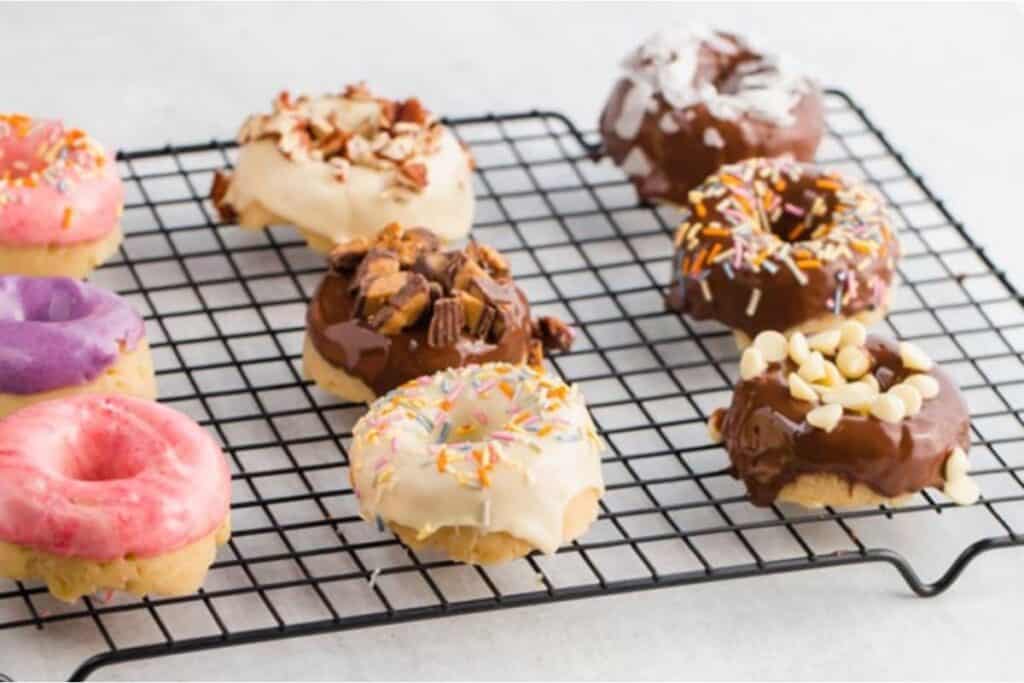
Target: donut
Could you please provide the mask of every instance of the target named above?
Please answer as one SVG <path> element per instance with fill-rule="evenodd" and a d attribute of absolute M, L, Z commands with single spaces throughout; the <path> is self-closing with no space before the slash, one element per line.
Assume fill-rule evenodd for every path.
<path fill-rule="evenodd" d="M 624 74 L 616 83 L 602 113 L 599 125 L 606 153 L 628 175 L 642 198 L 680 204 L 686 203 L 689 191 L 722 165 L 753 157 L 789 154 L 802 161 L 812 161 L 825 129 L 821 89 L 786 59 L 760 52 L 738 35 L 695 26 L 670 28 L 652 36 L 623 61 Z"/>
<path fill-rule="evenodd" d="M 217 173 L 210 194 L 223 219 L 255 230 L 276 223 L 293 225 L 302 233 L 311 248 L 326 253 L 337 245 L 357 237 L 370 237 L 385 223 L 418 221 L 444 227 L 440 235 L 448 241 L 466 236 L 470 229 L 474 212 L 473 160 L 454 135 L 413 97 L 402 102 L 375 97 L 364 84 L 350 86 L 341 94 L 292 99 L 285 91 L 274 101 L 272 114 L 249 116 L 237 136 L 241 147 L 234 173 Z"/>
<path fill-rule="evenodd" d="M 0 273 L 42 276 L 84 277 L 117 251 L 122 239 L 120 224 L 124 203 L 124 189 L 115 165 L 97 142 L 78 128 L 66 128 L 61 121 L 36 120 L 24 114 L 0 114 Z"/>
<path fill-rule="evenodd" d="M 31 404 L 64 396 L 87 393 L 120 393 L 152 400 L 158 395 L 153 366 L 142 317 L 123 298 L 97 287 L 68 278 L 0 276 L 0 418 Z"/>
<path fill-rule="evenodd" d="M 583 534 L 595 519 L 604 490 L 600 454 L 604 450 L 579 390 L 531 368 L 504 363 L 489 363 L 445 370 L 410 382 L 378 399 L 354 428 L 350 457 L 350 476 L 363 519 L 388 525 L 409 548 L 434 548 L 459 561 L 474 564 L 496 564 L 523 556 L 536 549 L 549 554 Z"/>
<path fill-rule="evenodd" d="M 214 439 L 188 417 L 156 403 L 122 395 L 87 395 L 63 398 L 37 404 L 0 420 L 0 559 L 0 575 L 17 580 L 42 580 L 56 598 L 69 602 L 101 590 L 120 590 L 140 596 L 149 594 L 174 596 L 192 593 L 202 584 L 219 546 L 229 538 L 230 474 L 226 460 Z"/>
<path fill-rule="evenodd" d="M 777 331 L 763 331 L 741 355 L 740 378 L 728 408 L 714 411 L 708 426 L 714 441 L 723 443 L 732 464 L 732 474 L 743 481 L 754 504 L 766 506 L 778 501 L 794 503 L 810 508 L 868 506 L 882 504 L 898 505 L 928 486 L 942 489 L 956 504 L 970 505 L 980 497 L 977 484 L 968 476 L 969 416 L 965 401 L 954 381 L 916 345 L 867 334 L 865 327 L 856 321 L 848 321 L 839 328 L 807 336 L 799 331 L 787 336 Z"/>
<path fill-rule="evenodd" d="M 574 331 L 555 317 L 542 317 L 533 322 L 527 299 L 512 278 L 507 260 L 495 249 L 473 241 L 462 250 L 442 251 L 439 238 L 427 228 L 405 229 L 392 223 L 371 239 L 359 238 L 335 248 L 330 257 L 329 268 L 309 303 L 304 354 L 304 374 L 327 392 L 352 402 L 367 402 L 413 379 L 451 367 L 492 362 L 543 364 L 543 350 L 567 350 L 573 342 Z"/>
<path fill-rule="evenodd" d="M 733 329 L 741 349 L 752 337 L 765 330 L 812 332 L 831 328 L 850 318 L 869 325 L 881 319 L 887 311 L 890 289 L 900 249 L 882 198 L 865 184 L 785 158 L 756 158 L 723 167 L 690 193 L 683 220 L 676 233 L 672 280 L 666 302 L 669 308 L 699 320 L 714 319 Z"/>

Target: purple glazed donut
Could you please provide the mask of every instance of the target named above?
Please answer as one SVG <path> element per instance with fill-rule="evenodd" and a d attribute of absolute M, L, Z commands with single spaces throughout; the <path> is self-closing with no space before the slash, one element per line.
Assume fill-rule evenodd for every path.
<path fill-rule="evenodd" d="M 0 276 L 0 418 L 26 405 L 62 395 L 85 393 L 120 393 L 152 399 L 156 396 L 154 372 L 141 316 L 121 297 L 91 285 L 66 278 L 43 278 L 16 276 Z"/>

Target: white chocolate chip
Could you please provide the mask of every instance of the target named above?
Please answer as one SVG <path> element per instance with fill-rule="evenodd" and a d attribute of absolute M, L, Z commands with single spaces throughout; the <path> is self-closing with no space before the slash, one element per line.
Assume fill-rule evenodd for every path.
<path fill-rule="evenodd" d="M 888 423 L 898 423 L 904 418 L 906 411 L 903 401 L 896 396 L 888 394 L 878 395 L 871 406 L 871 414 L 878 419 Z"/>
<path fill-rule="evenodd" d="M 814 403 L 818 403 L 818 396 L 812 387 L 796 373 L 791 372 L 788 377 L 788 382 L 790 395 L 799 400 Z"/>
<path fill-rule="evenodd" d="M 830 433 L 837 425 L 843 414 L 843 410 L 842 406 L 836 404 L 819 406 L 808 412 L 806 416 L 807 423 L 811 425 Z"/>
<path fill-rule="evenodd" d="M 887 393 L 899 398 L 904 404 L 907 416 L 911 417 L 919 413 L 921 409 L 923 401 L 923 397 L 918 389 L 912 385 L 904 383 L 891 387 Z"/>
<path fill-rule="evenodd" d="M 809 382 L 814 382 L 824 377 L 826 372 L 825 369 L 824 359 L 821 353 L 815 351 L 810 354 L 805 362 L 800 367 L 798 371 L 800 377 Z"/>
<path fill-rule="evenodd" d="M 830 387 L 835 387 L 842 386 L 848 382 L 833 362 L 825 360 L 825 367 L 826 375 L 823 383 Z"/>
<path fill-rule="evenodd" d="M 840 331 L 836 329 L 832 329 L 813 335 L 808 339 L 808 343 L 811 349 L 816 350 L 828 355 L 833 355 L 840 342 Z"/>
<path fill-rule="evenodd" d="M 861 346 L 865 343 L 867 335 L 867 330 L 863 324 L 854 320 L 848 320 L 840 326 L 840 347 L 855 346 Z"/>
<path fill-rule="evenodd" d="M 872 374 L 865 374 L 859 381 L 870 386 L 876 394 L 880 392 L 880 386 L 876 377 Z"/>
<path fill-rule="evenodd" d="M 805 362 L 810 354 L 810 349 L 804 334 L 800 332 L 796 332 L 790 337 L 788 347 L 789 357 L 799 366 Z"/>
<path fill-rule="evenodd" d="M 977 484 L 968 474 L 970 466 L 966 453 L 960 448 L 956 446 L 947 458 L 945 466 L 945 480 L 944 491 L 949 498 L 959 505 L 969 505 L 975 503 L 980 495 L 980 490 Z"/>
<path fill-rule="evenodd" d="M 930 371 L 935 364 L 928 355 L 917 346 L 909 342 L 900 342 L 899 347 L 900 356 L 904 367 L 913 370 L 925 372 Z"/>
<path fill-rule="evenodd" d="M 770 363 L 779 362 L 785 359 L 788 351 L 786 338 L 779 332 L 771 330 L 767 330 L 758 334 L 753 343 L 754 347 L 758 348 L 762 353 L 766 362 Z"/>
<path fill-rule="evenodd" d="M 839 352 L 836 358 L 836 364 L 838 368 L 847 379 L 857 379 L 861 377 L 870 369 L 871 363 L 871 359 L 867 352 L 857 346 L 845 346 Z"/>
<path fill-rule="evenodd" d="M 743 380 L 750 380 L 759 375 L 768 367 L 763 354 L 758 348 L 752 346 L 747 348 L 743 353 L 741 357 L 740 368 L 740 373 Z"/>
<path fill-rule="evenodd" d="M 860 382 L 855 382 L 836 388 L 824 393 L 822 397 L 823 402 L 829 404 L 836 404 L 848 409 L 860 411 L 866 411 L 870 409 L 877 395 L 870 385 Z"/>
<path fill-rule="evenodd" d="M 907 378 L 904 383 L 916 388 L 924 399 L 931 399 L 936 397 L 940 390 L 938 382 L 935 378 L 929 375 L 921 374 L 915 374 Z"/>

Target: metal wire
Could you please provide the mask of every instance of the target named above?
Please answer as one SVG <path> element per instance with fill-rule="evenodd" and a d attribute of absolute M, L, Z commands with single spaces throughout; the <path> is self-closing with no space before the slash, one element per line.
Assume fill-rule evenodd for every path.
<path fill-rule="evenodd" d="M 118 158 L 129 193 L 121 258 L 98 271 L 92 280 L 125 294 L 146 316 L 164 402 L 197 418 L 219 438 L 233 465 L 235 537 L 219 557 L 203 592 L 172 599 L 91 598 L 71 607 L 54 602 L 41 586 L 0 581 L 0 633 L 30 627 L 44 632 L 62 623 L 97 632 L 104 649 L 71 675 L 83 679 L 101 666 L 153 657 L 355 628 L 668 586 L 872 562 L 888 562 L 922 597 L 940 594 L 980 552 L 1021 544 L 1024 507 L 1021 410 L 1024 406 L 1024 306 L 1011 284 L 848 96 L 833 90 L 828 97 L 829 132 L 820 162 L 874 183 L 892 204 L 906 255 L 900 267 L 901 282 L 888 323 L 893 334 L 916 341 L 955 374 L 973 406 L 973 468 L 984 494 L 978 506 L 960 509 L 926 491 L 905 507 L 843 511 L 753 507 L 726 469 L 727 457 L 705 437 L 704 423 L 712 408 L 727 403 L 738 359 L 729 331 L 665 312 L 661 300 L 671 261 L 672 210 L 640 204 L 620 171 L 595 161 L 596 138 L 557 113 L 537 111 L 448 121 L 478 158 L 476 238 L 503 249 L 538 312 L 559 314 L 581 331 L 574 351 L 551 358 L 551 368 L 582 387 L 610 450 L 604 462 L 609 491 L 592 532 L 552 557 L 535 556 L 487 571 L 408 551 L 392 536 L 361 521 L 348 481 L 346 448 L 361 407 L 339 403 L 303 380 L 298 369 L 306 301 L 323 270 L 323 263 L 285 228 L 256 233 L 219 224 L 205 194 L 213 172 L 233 162 L 235 144 L 221 142 L 124 152 Z M 937 534 L 951 549 L 931 583 L 922 580 L 905 556 Z"/>

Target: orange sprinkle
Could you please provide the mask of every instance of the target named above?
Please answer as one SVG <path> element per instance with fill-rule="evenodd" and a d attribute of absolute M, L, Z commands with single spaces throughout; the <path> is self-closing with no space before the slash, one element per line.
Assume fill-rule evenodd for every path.
<path fill-rule="evenodd" d="M 499 366 L 493 369 L 496 374 L 503 375 L 508 374 L 511 370 L 511 368 L 506 366 Z"/>
<path fill-rule="evenodd" d="M 793 241 L 797 239 L 808 227 L 806 223 L 801 223 L 792 229 L 787 236 L 788 241 Z"/>
<path fill-rule="evenodd" d="M 707 227 L 702 230 L 702 234 L 705 236 L 714 237 L 729 237 L 731 233 L 727 230 L 723 228 L 717 227 Z"/>
<path fill-rule="evenodd" d="M 716 256 L 718 255 L 722 248 L 722 243 L 716 242 L 712 247 L 708 256 L 707 261 L 709 264 L 713 263 Z"/>
<path fill-rule="evenodd" d="M 568 387 L 564 385 L 561 385 L 556 388 L 552 389 L 548 392 L 548 396 L 556 399 L 563 400 L 566 398 L 568 391 Z"/>
<path fill-rule="evenodd" d="M 780 193 L 784 192 L 788 186 L 785 180 L 780 177 L 774 184 L 776 191 Z"/>
<path fill-rule="evenodd" d="M 742 180 L 730 174 L 724 174 L 724 173 L 720 175 L 720 180 L 725 184 L 734 187 L 742 185 Z"/>
<path fill-rule="evenodd" d="M 707 254 L 707 251 L 702 249 L 698 253 L 692 264 L 690 272 L 691 274 L 695 274 L 699 273 L 703 265 L 705 258 Z"/>
<path fill-rule="evenodd" d="M 750 204 L 746 198 L 736 193 L 733 197 L 743 208 L 744 213 L 748 215 L 752 214 L 752 208 Z"/>
<path fill-rule="evenodd" d="M 69 229 L 71 226 L 74 214 L 74 211 L 72 207 L 69 206 L 64 209 L 62 221 L 62 229 Z"/>
<path fill-rule="evenodd" d="M 812 269 L 821 267 L 821 262 L 817 259 L 804 259 L 796 261 L 797 266 L 802 269 Z"/>
<path fill-rule="evenodd" d="M 550 425 L 546 425 L 538 430 L 537 435 L 542 438 L 547 436 L 553 431 L 553 427 Z"/>
<path fill-rule="evenodd" d="M 758 266 L 769 256 L 770 252 L 767 250 L 762 250 L 752 261 L 753 265 Z"/>
<path fill-rule="evenodd" d="M 527 421 L 531 416 L 528 411 L 523 411 L 517 415 L 517 417 L 513 420 L 513 424 L 519 425 Z"/>
<path fill-rule="evenodd" d="M 483 452 L 477 448 L 472 451 L 472 456 L 475 461 L 479 464 L 483 464 Z"/>
<path fill-rule="evenodd" d="M 449 412 L 452 410 L 453 406 L 452 402 L 446 399 L 441 401 L 439 408 L 444 412 Z"/>
<path fill-rule="evenodd" d="M 791 252 L 795 259 L 800 260 L 804 260 L 813 258 L 813 256 L 810 252 L 805 249 L 795 249 Z"/>
<path fill-rule="evenodd" d="M 703 203 L 704 202 L 698 202 L 694 205 L 696 210 L 698 217 L 703 218 L 707 216 L 707 211 Z"/>
<path fill-rule="evenodd" d="M 831 190 L 837 190 L 841 187 L 840 183 L 835 180 L 827 178 L 820 178 L 815 182 L 816 186 L 822 189 Z"/>
<path fill-rule="evenodd" d="M 481 486 L 485 487 L 489 487 L 491 484 L 491 480 L 490 475 L 487 468 L 481 467 L 478 470 L 478 477 L 480 481 Z"/>
<path fill-rule="evenodd" d="M 512 385 L 506 381 L 501 381 L 499 384 L 499 388 L 501 391 L 508 399 L 512 399 L 514 395 L 514 389 Z"/>
<path fill-rule="evenodd" d="M 447 469 L 448 463 L 448 455 L 446 450 L 442 449 L 438 454 L 437 463 L 437 467 L 438 471 L 443 473 Z"/>
<path fill-rule="evenodd" d="M 851 247 L 856 251 L 863 254 L 869 254 L 873 253 L 873 249 L 871 243 L 860 240 L 852 239 L 850 242 Z"/>
<path fill-rule="evenodd" d="M 683 258 L 680 269 L 682 274 L 685 275 L 689 273 L 689 263 L 690 257 L 688 255 Z"/>

